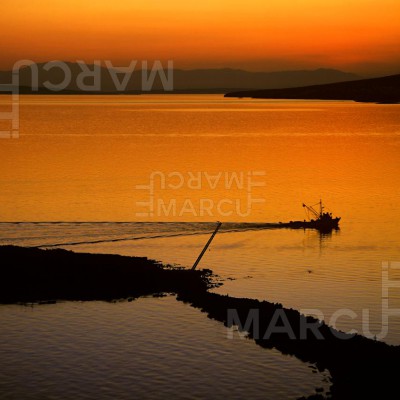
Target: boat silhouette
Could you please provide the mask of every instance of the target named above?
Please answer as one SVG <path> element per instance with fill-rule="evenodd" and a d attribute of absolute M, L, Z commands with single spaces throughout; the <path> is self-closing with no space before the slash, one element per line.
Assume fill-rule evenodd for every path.
<path fill-rule="evenodd" d="M 333 217 L 331 212 L 324 212 L 324 207 L 321 200 L 317 204 L 310 206 L 303 203 L 303 207 L 305 208 L 307 215 L 308 220 L 298 221 L 290 221 L 287 225 L 292 228 L 307 228 L 316 229 L 322 231 L 329 231 L 339 229 L 339 225 L 340 217 Z M 318 204 L 319 206 L 319 210 L 314 209 Z"/>

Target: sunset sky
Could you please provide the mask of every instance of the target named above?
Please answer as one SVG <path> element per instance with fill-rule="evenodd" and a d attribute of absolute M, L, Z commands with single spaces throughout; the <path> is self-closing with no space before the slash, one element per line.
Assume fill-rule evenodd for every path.
<path fill-rule="evenodd" d="M 250 0 L 246 1 L 228 0 L 219 1 L 165 0 L 136 1 L 132 0 L 105 1 L 55 0 L 6 0 L 1 2 L 1 39 L 0 69 L 10 69 L 16 60 L 25 59 L 36 61 L 61 60 L 74 61 L 80 59 L 89 62 L 108 59 L 118 66 L 126 65 L 131 60 L 173 60 L 176 68 L 213 68 L 226 67 L 270 71 L 274 70 L 328 67 L 366 74 L 400 73 L 400 0 Z"/>

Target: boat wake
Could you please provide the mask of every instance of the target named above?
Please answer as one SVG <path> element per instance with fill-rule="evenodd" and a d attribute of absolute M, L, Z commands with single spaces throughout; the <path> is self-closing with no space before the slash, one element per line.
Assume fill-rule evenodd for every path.
<path fill-rule="evenodd" d="M 207 222 L 201 223 L 195 222 L 179 223 L 167 222 L 163 223 L 97 222 L 28 222 L 19 223 L 0 223 L 0 245 L 15 245 L 45 248 L 93 244 L 157 239 L 198 235 L 207 235 L 214 231 L 216 224 Z M 237 223 L 229 222 L 221 225 L 220 233 L 229 233 L 278 228 L 281 224 L 271 223 Z"/>

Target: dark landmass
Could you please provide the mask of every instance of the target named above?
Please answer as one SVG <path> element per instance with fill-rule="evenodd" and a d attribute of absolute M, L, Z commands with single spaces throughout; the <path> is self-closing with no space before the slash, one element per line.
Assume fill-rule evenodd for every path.
<path fill-rule="evenodd" d="M 270 99 L 296 99 L 319 100 L 351 100 L 359 102 L 365 102 L 384 103 L 391 104 L 400 102 L 400 74 L 379 78 L 367 79 L 345 82 L 292 88 L 278 89 L 270 89 L 251 91 L 241 91 L 228 93 L 224 97 L 244 97 Z"/>
<path fill-rule="evenodd" d="M 117 91 L 116 86 L 108 69 L 101 66 L 100 73 L 100 89 L 93 91 L 82 91 L 77 84 L 77 77 L 83 71 L 79 63 L 66 62 L 71 72 L 71 83 L 61 91 L 57 92 L 46 89 L 43 84 L 48 81 L 54 84 L 63 82 L 65 76 L 63 71 L 59 68 L 44 69 L 45 63 L 37 63 L 39 77 L 38 81 L 39 91 L 31 91 L 32 77 L 30 67 L 22 67 L 20 71 L 20 81 L 21 93 L 44 94 L 119 94 L 158 93 L 226 93 L 231 91 L 270 88 L 292 87 L 353 80 L 362 78 L 355 74 L 332 69 L 303 70 L 268 72 L 252 72 L 236 69 L 225 68 L 219 69 L 197 69 L 191 70 L 173 69 L 173 91 L 165 91 L 158 74 L 155 79 L 150 92 L 142 91 L 142 72 L 140 63 L 138 63 L 124 91 Z M 12 81 L 12 71 L 0 71 L 0 83 L 9 85 Z M 88 85 L 93 85 L 93 78 L 88 77 L 83 82 Z M 93 65 L 87 65 L 90 71 L 94 70 Z M 112 71 L 119 71 L 115 66 Z M 122 74 L 118 79 L 122 82 Z M 147 70 L 146 76 L 150 75 Z"/>
<path fill-rule="evenodd" d="M 104 300 L 108 301 L 123 298 L 136 298 L 140 296 L 169 292 L 179 293 L 183 290 L 204 291 L 211 287 L 209 276 L 211 271 L 195 271 L 175 269 L 164 267 L 155 261 L 144 258 L 112 255 L 77 253 L 61 249 L 44 250 L 11 246 L 0 246 L 0 257 L 1 261 L 0 276 L 0 303 L 31 303 L 61 300 Z"/>
<path fill-rule="evenodd" d="M 228 310 L 236 310 L 243 328 L 250 313 L 256 311 L 259 316 L 259 327 L 252 324 L 249 330 L 249 338 L 254 339 L 257 344 L 265 348 L 275 348 L 284 354 L 292 355 L 305 362 L 314 363 L 320 371 L 327 369 L 330 373 L 332 378 L 331 399 L 368 399 L 391 398 L 397 386 L 398 375 L 400 370 L 397 360 L 400 355 L 400 346 L 390 346 L 384 343 L 366 338 L 360 335 L 353 335 L 342 333 L 312 317 L 307 317 L 292 309 L 288 309 L 279 304 L 245 298 L 236 298 L 208 292 L 202 292 L 195 295 L 189 294 L 180 295 L 178 299 L 188 303 L 206 313 L 208 317 L 219 321 L 228 326 Z M 286 317 L 294 336 L 290 338 L 288 333 L 273 333 L 266 339 L 265 335 L 277 310 L 283 312 Z M 302 328 L 308 324 L 314 324 L 324 339 L 317 339 L 311 331 L 307 332 L 306 339 L 302 339 Z M 273 322 L 272 326 L 283 326 L 281 318 L 277 323 Z"/>
<path fill-rule="evenodd" d="M 211 318 L 228 325 L 232 324 L 228 317 L 230 310 L 234 310 L 242 327 L 246 329 L 257 344 L 265 348 L 275 348 L 285 354 L 293 355 L 305 362 L 314 363 L 319 370 L 328 369 L 332 377 L 331 398 L 336 399 L 391 398 L 397 391 L 397 382 L 400 371 L 398 361 L 400 354 L 400 346 L 392 346 L 357 335 L 344 334 L 311 317 L 307 317 L 292 309 L 285 308 L 281 305 L 252 299 L 231 297 L 209 292 L 210 288 L 214 286 L 210 271 L 194 271 L 162 267 L 159 263 L 145 258 L 128 257 L 110 255 L 75 253 L 63 250 L 43 250 L 10 246 L 1 246 L 0 257 L 2 261 L 0 287 L 0 303 L 33 302 L 40 302 L 60 300 L 95 300 L 132 299 L 143 295 L 158 294 L 165 292 L 177 294 L 177 299 L 205 312 Z M 245 328 L 245 323 L 251 313 L 258 313 L 258 326 L 254 323 Z M 275 328 L 273 333 L 267 337 L 266 333 L 271 326 Z M 321 393 L 316 393 L 308 399 L 322 398 Z M 314 330 L 303 330 L 304 326 L 313 326 Z M 315 329 L 323 336 L 318 339 L 315 335 Z M 276 327 L 286 328 L 278 333 Z M 280 318 L 276 319 L 276 314 L 280 312 Z"/>
<path fill-rule="evenodd" d="M 92 91 L 84 92 L 80 90 L 70 90 L 66 89 L 59 91 L 54 91 L 44 87 L 39 87 L 38 90 L 33 90 L 32 87 L 26 86 L 19 86 L 18 92 L 19 94 L 40 95 L 122 95 L 120 96 L 129 95 L 158 94 L 224 94 L 232 90 L 232 88 L 198 89 L 183 89 L 170 91 L 158 90 L 153 90 L 149 92 L 145 92 L 138 90 L 126 90 L 122 92 L 108 91 Z M 0 95 L 3 94 L 9 94 L 5 91 L 0 91 Z M 235 88 L 238 90 L 242 90 L 242 88 Z M 12 86 L 10 86 L 10 91 L 12 90 Z"/>

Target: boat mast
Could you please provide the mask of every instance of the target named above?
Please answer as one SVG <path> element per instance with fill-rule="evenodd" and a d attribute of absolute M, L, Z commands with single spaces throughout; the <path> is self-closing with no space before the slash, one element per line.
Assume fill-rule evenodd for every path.
<path fill-rule="evenodd" d="M 204 247 L 202 251 L 193 265 L 191 269 L 194 270 L 196 270 L 195 269 L 206 251 L 213 239 L 217 233 L 222 223 L 218 221 L 217 224 L 215 231 L 213 233 Z"/>

